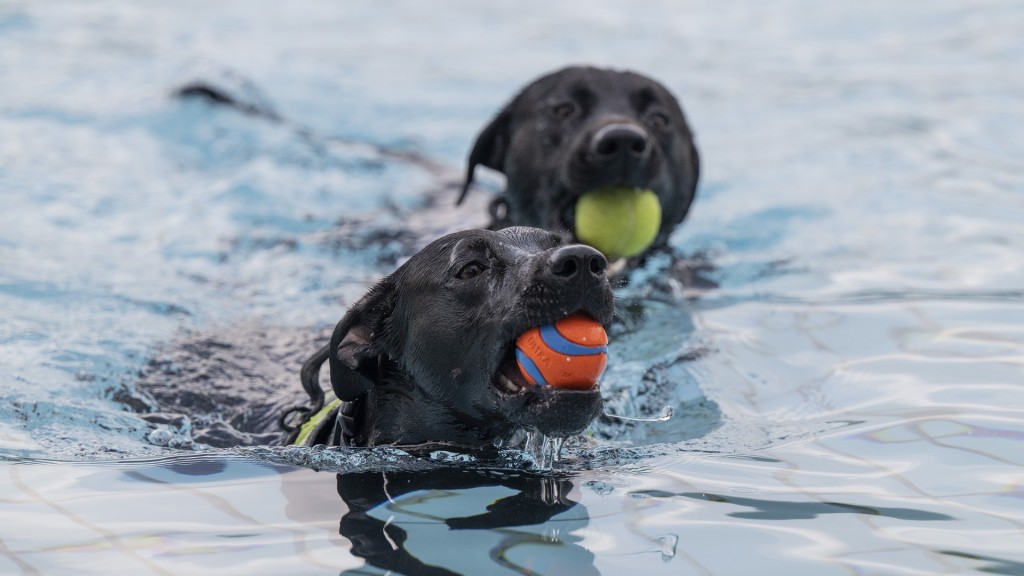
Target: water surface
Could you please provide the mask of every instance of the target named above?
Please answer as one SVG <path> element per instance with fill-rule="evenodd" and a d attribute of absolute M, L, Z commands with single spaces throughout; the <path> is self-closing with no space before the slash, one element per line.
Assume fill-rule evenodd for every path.
<path fill-rule="evenodd" d="M 456 573 L 561 574 L 1024 574 L 1024 393 L 1024 136 L 1024 8 L 1010 1 L 829 4 L 795 0 L 780 2 L 502 3 L 417 3 L 239 2 L 156 5 L 104 2 L 0 3 L 0 504 L 0 573 L 385 573 L 388 562 L 418 562 Z M 457 179 L 475 133 L 524 81 L 571 62 L 632 68 L 659 78 L 683 100 L 704 160 L 697 204 L 671 242 L 681 252 L 710 261 L 715 290 L 684 287 L 667 296 L 647 289 L 668 263 L 654 261 L 619 292 L 648 313 L 636 329 L 619 335 L 604 385 L 610 408 L 625 415 L 672 405 L 678 415 L 666 424 L 595 428 L 593 446 L 572 449 L 554 472 L 523 472 L 529 461 L 451 462 L 448 454 L 420 463 L 386 451 L 345 454 L 261 448 L 205 448 L 191 432 L 229 415 L 154 423 L 129 408 L 170 410 L 142 388 L 158 358 L 184 379 L 209 366 L 173 352 L 184 342 L 226 343 L 248 387 L 294 391 L 294 365 L 354 299 L 425 237 L 374 240 L 368 231 L 409 224 L 426 236 L 424 196 L 441 196 Z M 198 78 L 219 83 L 291 120 L 280 124 L 169 96 L 175 87 Z M 366 488 L 365 510 L 340 482 Z M 653 380 L 672 394 L 644 395 Z M 395 149 L 430 161 L 396 159 Z"/>

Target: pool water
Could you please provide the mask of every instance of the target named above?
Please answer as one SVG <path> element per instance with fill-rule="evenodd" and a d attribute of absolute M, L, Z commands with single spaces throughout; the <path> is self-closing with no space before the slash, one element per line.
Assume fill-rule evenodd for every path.
<path fill-rule="evenodd" d="M 1024 6 L 1010 0 L 825 3 L 808 1 L 480 3 L 182 2 L 166 5 L 100 1 L 0 2 L 0 512 L 0 574 L 388 574 L 1024 574 L 1024 74 Z M 341 451 L 260 446 L 257 432 L 241 430 L 237 448 L 202 443 L 204 430 L 256 427 L 267 416 L 241 409 L 185 417 L 157 387 L 238 377 L 238 389 L 287 403 L 298 390 L 296 366 L 369 284 L 442 229 L 483 223 L 482 203 L 455 211 L 429 199 L 453 198 L 467 151 L 481 126 L 527 80 L 572 62 L 631 68 L 657 77 L 681 98 L 704 158 L 697 203 L 671 244 L 706 265 L 708 285 L 654 290 L 669 262 L 653 261 L 617 290 L 637 319 L 617 329 L 603 386 L 610 412 L 631 417 L 675 409 L 668 422 L 599 423 L 547 470 L 533 456 L 507 449 L 493 462 L 442 452 L 418 459 L 390 449 Z M 171 94 L 195 79 L 211 82 L 287 120 L 274 122 Z"/>

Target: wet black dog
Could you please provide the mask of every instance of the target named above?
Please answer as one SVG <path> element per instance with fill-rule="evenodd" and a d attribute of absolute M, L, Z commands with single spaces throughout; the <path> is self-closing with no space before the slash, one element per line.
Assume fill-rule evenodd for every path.
<path fill-rule="evenodd" d="M 459 203 L 464 199 L 474 179 L 475 168 L 480 165 L 499 171 L 507 177 L 506 191 L 492 203 L 492 229 L 507 226 L 534 226 L 553 231 L 575 232 L 575 203 L 586 192 L 613 186 L 654 190 L 662 206 L 662 224 L 651 249 L 664 247 L 672 231 L 685 217 L 694 198 L 699 174 L 699 157 L 690 128 L 676 98 L 661 84 L 638 73 L 588 67 L 569 67 L 544 76 L 525 87 L 479 135 L 469 157 L 467 174 Z"/>
<path fill-rule="evenodd" d="M 501 198 L 493 228 L 509 227 L 520 205 L 528 213 L 533 200 L 555 224 L 541 224 L 569 238 L 573 217 L 570 205 L 582 190 L 611 184 L 645 186 L 659 193 L 665 219 L 655 246 L 664 245 L 673 226 L 686 215 L 697 181 L 698 159 L 686 121 L 673 97 L 661 86 L 636 74 L 586 68 L 572 68 L 547 76 L 527 87 L 480 135 L 471 155 L 467 189 L 477 163 L 499 168 L 508 175 L 508 189 Z M 186 422 L 178 427 L 191 433 L 197 442 L 217 446 L 263 443 L 279 438 L 277 423 L 281 414 L 301 400 L 302 390 L 281 386 L 323 335 L 307 330 L 243 323 L 227 328 L 217 327 L 201 333 L 189 332 L 168 345 L 146 364 L 125 400 L 157 424 Z M 424 203 L 382 223 L 379 214 L 346 215 L 334 230 L 284 240 L 339 251 L 361 252 L 370 247 L 381 248 L 378 263 L 383 274 L 431 240 L 451 230 L 487 225 L 484 196 L 472 197 L 457 211 L 450 206 L 451 195 L 462 183 L 462 171 L 406 149 L 385 147 L 323 134 L 275 112 L 262 98 L 247 98 L 248 92 L 227 81 L 217 83 L 193 82 L 174 92 L 178 98 L 202 100 L 282 127 L 327 156 L 340 160 L 368 156 L 376 166 L 395 162 L 417 166 L 433 176 L 435 185 L 423 191 Z M 708 284 L 695 273 L 701 267 L 674 255 L 671 269 L 648 282 L 666 282 L 667 290 Z M 580 142 L 588 138 L 607 143 L 595 153 L 609 157 L 604 169 L 598 167 Z M 647 134 L 639 151 L 622 156 L 620 145 L 639 133 Z M 320 365 L 307 363 L 302 383 L 309 384 L 318 376 Z M 367 430 L 359 429 L 362 443 L 384 443 Z M 626 305 L 626 319 L 640 317 L 641 307 Z M 600 139 L 595 124 L 611 119 Z M 356 372 L 369 373 L 373 360 L 367 360 Z M 659 396 L 650 409 L 656 412 L 663 404 Z M 585 157 L 572 162 L 570 150 Z M 431 344 L 416 353 L 428 356 Z M 363 406 L 368 393 L 353 405 Z M 623 177 L 616 179 L 613 173 L 621 168 Z M 556 108 L 554 97 L 565 98 Z M 469 414 L 483 413 L 472 406 Z"/>
<path fill-rule="evenodd" d="M 512 438 L 518 431 L 537 430 L 552 437 L 579 433 L 601 412 L 602 402 L 597 386 L 584 392 L 530 386 L 515 365 L 514 340 L 526 330 L 581 312 L 607 326 L 613 319 L 613 298 L 606 275 L 607 261 L 595 248 L 567 243 L 558 235 L 534 228 L 512 227 L 500 231 L 474 230 L 453 233 L 434 241 L 374 287 L 350 309 L 336 327 L 329 345 L 311 358 L 303 369 L 304 385 L 317 388 L 320 364 L 329 358 L 331 385 L 337 397 L 351 404 L 348 444 L 363 446 L 388 444 L 411 445 L 436 442 L 479 448 Z"/>
<path fill-rule="evenodd" d="M 662 218 L 659 232 L 648 252 L 665 247 L 672 232 L 687 215 L 696 193 L 700 161 L 692 133 L 678 101 L 661 83 L 639 73 L 589 67 L 570 67 L 543 76 L 523 88 L 479 134 L 470 153 L 458 203 L 463 203 L 473 182 L 476 167 L 483 165 L 506 176 L 506 190 L 491 203 L 491 230 L 511 226 L 530 226 L 575 236 L 575 203 L 584 193 L 608 187 L 628 187 L 654 190 L 661 204 Z M 287 126 L 319 149 L 334 144 L 353 144 L 349 139 L 319 135 L 314 129 L 286 119 L 260 100 L 245 99 L 246 90 L 194 81 L 174 91 L 177 97 L 199 99 L 235 109 L 244 114 Z M 416 164 L 445 182 L 438 189 L 424 191 L 428 205 L 440 206 L 435 195 L 448 191 L 450 173 L 439 163 L 415 152 L 362 143 L 372 149 L 382 159 Z M 442 212 L 436 210 L 409 225 L 412 229 L 405 242 L 414 250 L 421 235 L 436 236 L 439 221 L 445 221 L 449 207 Z M 360 222 L 357 228 L 338 235 L 337 241 L 345 245 L 369 226 Z M 451 223 L 464 228 L 467 214 L 458 214 Z"/>

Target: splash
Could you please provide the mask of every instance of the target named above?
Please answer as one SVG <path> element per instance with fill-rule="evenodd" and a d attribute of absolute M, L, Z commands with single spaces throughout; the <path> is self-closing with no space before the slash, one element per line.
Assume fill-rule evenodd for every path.
<path fill-rule="evenodd" d="M 631 417 L 613 414 L 606 411 L 603 413 L 606 417 L 625 421 L 638 422 L 665 422 L 671 419 L 674 415 L 674 410 L 671 406 L 665 405 L 657 417 Z"/>
<path fill-rule="evenodd" d="M 561 462 L 562 456 L 562 450 L 566 440 L 564 437 L 550 437 L 537 431 L 527 433 L 524 449 L 525 455 L 532 459 L 538 469 L 543 470 L 551 470 L 557 463 Z"/>

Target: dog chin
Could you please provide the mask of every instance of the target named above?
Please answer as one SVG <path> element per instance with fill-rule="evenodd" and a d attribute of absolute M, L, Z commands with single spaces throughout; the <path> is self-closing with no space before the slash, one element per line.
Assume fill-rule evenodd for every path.
<path fill-rule="evenodd" d="M 520 424 L 526 428 L 532 428 L 548 436 L 557 437 L 565 437 L 581 433 L 602 412 L 603 402 L 597 384 L 590 389 L 583 391 L 577 390 L 545 389 L 536 394 L 525 406 L 520 418 Z"/>
<path fill-rule="evenodd" d="M 509 347 L 493 377 L 491 385 L 498 404 L 503 407 L 511 422 L 528 430 L 535 430 L 552 437 L 564 437 L 581 433 L 602 412 L 603 404 L 598 383 L 586 390 L 564 389 L 547 386 L 538 386 L 527 381 L 516 364 L 513 342 Z"/>

